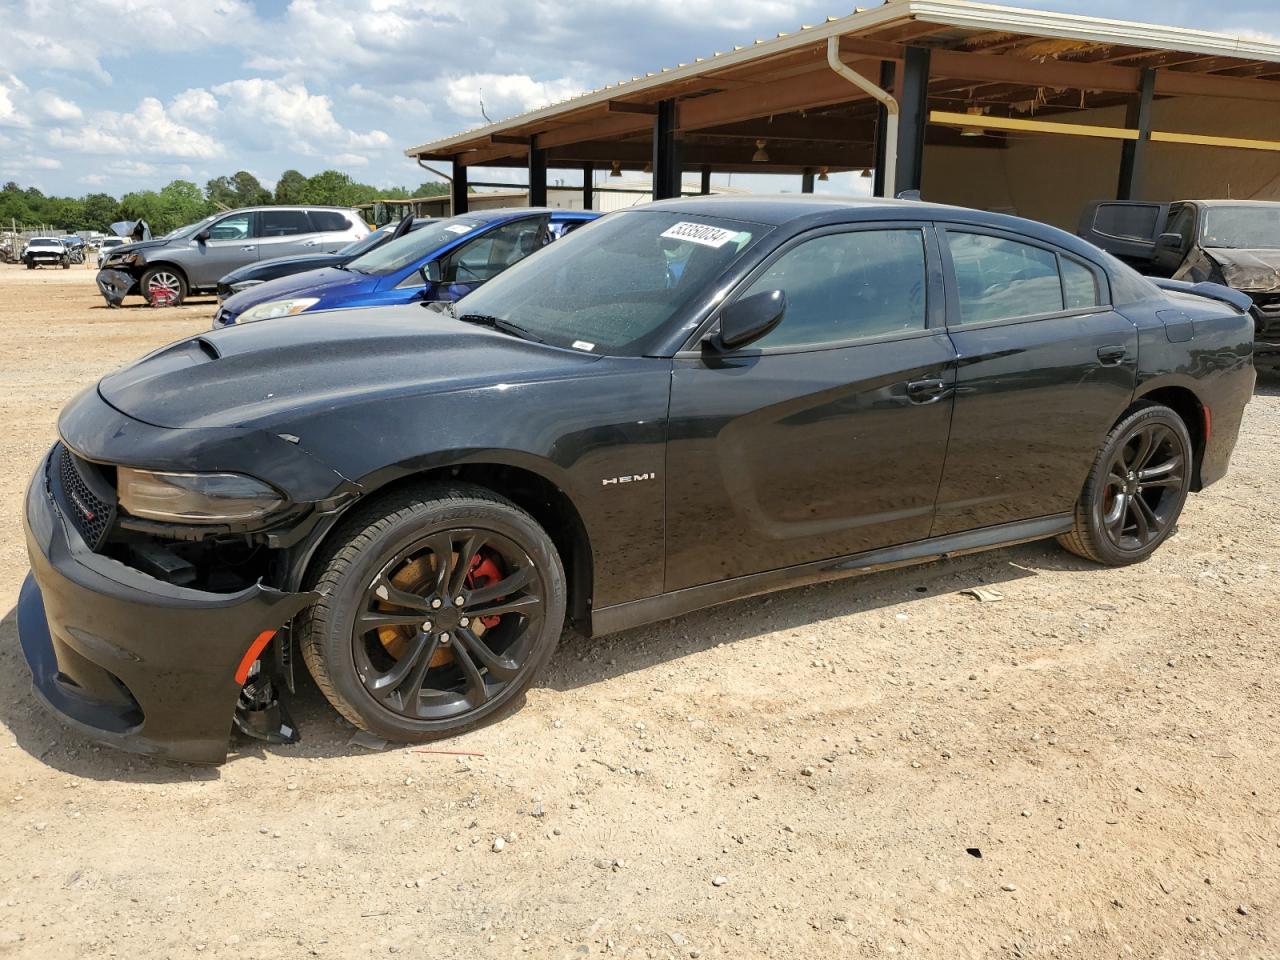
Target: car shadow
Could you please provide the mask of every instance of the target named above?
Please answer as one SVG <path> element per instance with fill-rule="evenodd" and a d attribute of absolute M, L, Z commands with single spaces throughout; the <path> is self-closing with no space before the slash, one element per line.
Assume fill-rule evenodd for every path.
<path fill-rule="evenodd" d="M 1264 367 L 1260 366 L 1256 368 L 1257 380 L 1255 390 L 1255 396 L 1264 396 L 1271 397 L 1280 396 L 1280 366 L 1274 366 Z"/>
<path fill-rule="evenodd" d="M 911 617 L 914 601 L 982 586 L 993 587 L 1050 571 L 1094 569 L 1051 543 L 1037 543 L 787 590 L 721 605 L 623 633 L 592 639 L 568 630 L 539 687 L 565 692 L 687 657 L 717 646 L 748 641 L 774 632 L 800 628 L 819 631 L 828 620 L 890 608 Z M 30 676 L 18 644 L 15 608 L 0 621 L 0 718 L 20 748 L 50 768 L 88 779 L 160 784 L 217 779 L 221 768 L 191 765 L 125 753 L 93 743 L 49 714 L 31 690 Z M 233 734 L 227 765 L 283 757 L 315 759 L 369 755 L 371 751 L 414 749 L 366 741 L 332 709 L 299 662 L 296 693 L 288 698 L 288 708 L 303 740 L 295 745 L 271 745 Z"/>

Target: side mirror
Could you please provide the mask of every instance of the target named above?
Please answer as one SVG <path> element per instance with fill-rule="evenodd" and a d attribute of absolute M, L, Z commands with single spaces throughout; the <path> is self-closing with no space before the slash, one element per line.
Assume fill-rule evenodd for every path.
<path fill-rule="evenodd" d="M 746 297 L 728 305 L 720 312 L 720 331 L 705 341 L 712 349 L 722 352 L 742 347 L 761 338 L 773 330 L 783 318 L 786 308 L 786 297 L 782 289 L 762 292 Z"/>
<path fill-rule="evenodd" d="M 209 240 L 211 236 L 211 231 L 209 228 L 205 228 L 196 234 L 194 238 L 198 243 L 203 243 Z"/>
<path fill-rule="evenodd" d="M 443 282 L 443 269 L 440 261 L 430 261 L 421 268 L 420 272 L 425 282 L 430 285 L 438 284 Z"/>

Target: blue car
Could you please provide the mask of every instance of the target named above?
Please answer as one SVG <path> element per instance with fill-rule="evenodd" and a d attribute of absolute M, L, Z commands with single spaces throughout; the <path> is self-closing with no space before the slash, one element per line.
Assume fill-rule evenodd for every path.
<path fill-rule="evenodd" d="M 423 301 L 456 301 L 539 248 L 600 216 L 596 212 L 537 208 L 510 208 L 481 211 L 440 221 L 382 245 L 340 267 L 326 268 L 268 281 L 232 295 L 221 304 L 214 317 L 213 328 L 316 311 L 401 304 Z"/>

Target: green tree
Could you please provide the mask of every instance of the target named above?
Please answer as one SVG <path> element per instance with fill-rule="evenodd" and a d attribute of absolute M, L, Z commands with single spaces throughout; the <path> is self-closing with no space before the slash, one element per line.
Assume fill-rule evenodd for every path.
<path fill-rule="evenodd" d="M 167 232 L 178 227 L 198 221 L 211 213 L 211 206 L 206 200 L 196 184 L 186 180 L 175 180 L 162 189 L 158 194 L 165 225 L 162 232 Z"/>
<path fill-rule="evenodd" d="M 362 201 L 361 189 L 347 175 L 335 170 L 327 170 L 307 179 L 302 195 L 301 202 L 315 204 L 350 206 Z"/>
<path fill-rule="evenodd" d="M 207 182 L 205 193 L 209 201 L 231 208 L 267 204 L 272 202 L 272 196 L 251 173 L 241 170 L 230 176 L 225 176 L 212 179 Z"/>
<path fill-rule="evenodd" d="M 289 169 L 282 173 L 276 185 L 274 199 L 276 204 L 295 204 L 304 202 L 303 197 L 307 182 L 307 178 L 300 172 L 295 169 Z"/>
<path fill-rule="evenodd" d="M 114 198 L 104 193 L 96 193 L 85 196 L 83 200 L 83 228 L 104 232 L 108 231 L 110 224 L 121 219 L 119 202 Z"/>

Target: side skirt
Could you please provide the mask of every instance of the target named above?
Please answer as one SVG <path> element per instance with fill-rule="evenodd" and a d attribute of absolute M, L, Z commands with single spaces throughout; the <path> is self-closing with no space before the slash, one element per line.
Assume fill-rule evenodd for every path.
<path fill-rule="evenodd" d="M 592 611 L 590 636 L 600 636 L 679 616 L 703 608 L 778 590 L 929 562 L 1052 537 L 1069 532 L 1074 524 L 1071 514 L 1053 516 L 993 526 L 827 560 L 707 584 L 602 608 Z"/>

